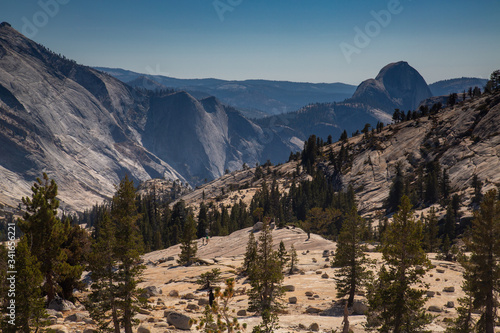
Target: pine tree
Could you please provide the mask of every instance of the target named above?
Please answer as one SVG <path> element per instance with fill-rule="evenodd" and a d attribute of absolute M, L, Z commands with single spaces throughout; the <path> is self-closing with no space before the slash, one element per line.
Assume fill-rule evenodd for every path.
<path fill-rule="evenodd" d="M 447 170 L 443 168 L 442 176 L 440 180 L 440 183 L 441 187 L 440 192 L 445 203 L 448 199 L 450 194 L 451 188 L 449 177 Z"/>
<path fill-rule="evenodd" d="M 340 268 L 335 274 L 335 278 L 337 289 L 337 297 L 341 298 L 348 295 L 347 303 L 350 308 L 353 304 L 355 292 L 359 290 L 371 276 L 371 272 L 366 268 L 372 263 L 364 254 L 366 247 L 361 244 L 361 236 L 365 227 L 365 222 L 357 213 L 356 208 L 352 208 L 344 221 L 338 238 L 337 247 L 332 265 Z"/>
<path fill-rule="evenodd" d="M 255 262 L 255 266 L 259 268 L 250 270 L 249 278 L 252 289 L 248 292 L 249 300 L 249 311 L 260 313 L 263 321 L 260 325 L 253 329 L 257 332 L 264 332 L 268 333 L 272 332 L 277 328 L 278 322 L 277 312 L 283 308 L 281 300 L 283 293 L 282 286 L 283 276 L 277 252 L 272 249 L 273 244 L 271 231 L 267 222 L 265 222 L 259 240 L 257 250 L 257 256 Z"/>
<path fill-rule="evenodd" d="M 340 137 L 340 141 L 346 142 L 348 138 L 348 135 L 346 130 L 344 130 L 341 135 Z"/>
<path fill-rule="evenodd" d="M 251 271 L 254 267 L 255 261 L 256 263 L 257 253 L 257 243 L 253 232 L 250 232 L 243 263 L 242 272 L 247 275 L 251 275 Z"/>
<path fill-rule="evenodd" d="M 476 205 L 479 205 L 481 202 L 483 198 L 482 189 L 483 184 L 482 181 L 481 182 L 476 174 L 474 174 L 473 177 L 472 182 L 472 186 L 474 190 L 474 194 L 472 199 L 472 203 Z"/>
<path fill-rule="evenodd" d="M 497 194 L 495 190 L 490 190 L 485 196 L 480 209 L 474 213 L 474 218 L 471 230 L 470 235 L 464 239 L 467 247 L 471 252 L 470 258 L 466 258 L 463 262 L 466 272 L 464 275 L 466 286 L 466 291 L 472 299 L 472 306 L 474 310 L 478 310 L 482 313 L 479 320 L 475 326 L 475 331 L 480 332 L 493 333 L 497 317 L 498 292 L 500 287 L 500 202 L 497 198 Z"/>
<path fill-rule="evenodd" d="M 450 200 L 450 202 L 447 207 L 445 220 L 444 229 L 444 235 L 448 237 L 450 241 L 453 241 L 455 238 L 456 221 L 454 212 Z"/>
<path fill-rule="evenodd" d="M 137 286 L 145 267 L 141 264 L 140 258 L 143 243 L 139 233 L 137 208 L 135 198 L 136 194 L 133 182 L 126 176 L 121 181 L 112 200 L 110 218 L 105 215 L 101 225 L 101 235 L 93 246 L 89 268 L 93 279 L 92 294 L 88 297 L 92 304 L 90 313 L 103 329 L 109 330 L 108 326 L 112 323 L 114 332 L 120 332 L 120 327 L 124 327 L 125 333 L 132 333 L 132 319 L 137 309 L 140 291 Z M 112 321 L 106 319 L 109 313 Z"/>
<path fill-rule="evenodd" d="M 439 240 L 438 236 L 439 232 L 438 220 L 435 208 L 431 206 L 428 217 L 423 218 L 425 222 L 424 231 L 424 243 L 425 247 L 428 252 L 434 252 L 438 249 L 439 245 Z"/>
<path fill-rule="evenodd" d="M 191 215 L 189 215 L 185 224 L 182 237 L 180 246 L 181 250 L 178 261 L 179 264 L 188 266 L 192 264 L 195 260 L 196 255 L 197 251 L 196 234 L 196 229 L 195 222 Z"/>
<path fill-rule="evenodd" d="M 439 198 L 440 189 L 439 185 L 440 167 L 438 162 L 431 162 L 427 167 L 428 173 L 426 179 L 425 200 L 428 204 L 432 204 L 437 202 Z"/>
<path fill-rule="evenodd" d="M 285 268 L 286 264 L 289 260 L 288 256 L 288 252 L 286 250 L 285 245 L 283 241 L 280 241 L 278 252 L 278 256 L 282 269 Z"/>
<path fill-rule="evenodd" d="M 89 311 L 91 317 L 96 321 L 99 328 L 103 331 L 113 331 L 116 333 L 120 333 L 120 324 L 119 317 L 122 313 L 118 307 L 118 299 L 116 283 L 119 279 L 118 273 L 115 269 L 118 265 L 118 261 L 115 254 L 116 248 L 116 241 L 115 236 L 116 230 L 110 219 L 109 215 L 106 211 L 99 220 L 100 230 L 99 235 L 92 245 L 92 250 L 89 256 L 89 264 L 88 269 L 92 277 L 91 293 L 88 297 L 88 303 L 86 307 Z M 108 327 L 113 324 L 113 328 Z"/>
<path fill-rule="evenodd" d="M 401 197 L 403 196 L 405 191 L 404 178 L 402 166 L 399 162 L 396 166 L 395 175 L 390 189 L 389 196 L 387 200 L 387 212 L 391 212 L 395 211 L 400 204 Z"/>
<path fill-rule="evenodd" d="M 472 316 L 472 312 L 474 311 L 473 304 L 473 299 L 471 293 L 471 286 L 472 276 L 471 272 L 464 271 L 463 275 L 463 279 L 462 288 L 466 295 L 458 299 L 459 306 L 457 308 L 457 312 L 458 316 L 452 322 L 445 332 L 449 333 L 469 333 L 474 332 L 475 321 Z M 458 260 L 466 267 L 467 258 L 463 257 Z"/>
<path fill-rule="evenodd" d="M 208 209 L 206 205 L 202 202 L 200 205 L 198 217 L 197 230 L 197 238 L 203 238 L 207 236 L 208 222 Z"/>
<path fill-rule="evenodd" d="M 46 292 L 49 304 L 54 299 L 59 289 L 57 278 L 57 268 L 61 263 L 61 253 L 62 245 L 65 241 L 66 237 L 64 225 L 57 216 L 57 210 L 59 206 L 59 200 L 56 198 L 57 194 L 57 186 L 54 180 L 50 180 L 48 176 L 44 172 L 42 181 L 39 177 L 32 187 L 32 198 L 26 197 L 22 198 L 23 203 L 26 207 L 26 212 L 18 224 L 22 232 L 26 235 L 26 239 L 31 252 L 41 264 L 40 268 L 45 280 L 43 287 L 44 292 Z"/>
<path fill-rule="evenodd" d="M 38 328 L 47 324 L 44 320 L 46 314 L 44 304 L 44 299 L 42 296 L 40 287 L 43 281 L 43 275 L 40 269 L 41 264 L 29 249 L 27 236 L 25 235 L 20 240 L 16 248 L 15 277 L 15 321 L 8 321 L 12 318 L 6 316 L 2 325 L 3 327 L 2 332 L 20 332 L 27 333 L 31 332 L 31 326 L 38 330 Z M 4 313 L 9 313 L 8 307 Z"/>
<path fill-rule="evenodd" d="M 290 267 L 289 272 L 290 275 L 294 274 L 294 272 L 298 264 L 298 255 L 292 243 L 290 250 L 290 253 L 289 257 L 290 261 L 289 266 Z"/>
<path fill-rule="evenodd" d="M 413 288 L 417 285 L 424 285 L 422 278 L 430 263 L 421 245 L 422 233 L 422 225 L 420 221 L 415 220 L 414 214 L 411 208 L 410 200 L 407 196 L 403 196 L 398 212 L 393 217 L 393 222 L 385 233 L 382 247 L 383 259 L 385 263 L 378 276 L 378 280 L 369 290 L 368 299 L 370 304 L 369 325 L 380 326 L 379 331 L 384 332 L 420 332 L 423 327 L 430 322 L 430 317 L 426 315 L 423 307 L 425 302 L 424 295 L 426 290 Z"/>
<path fill-rule="evenodd" d="M 81 280 L 81 276 L 84 270 L 88 254 L 90 251 L 90 240 L 87 231 L 83 229 L 78 225 L 71 225 L 70 221 L 67 217 L 64 222 L 65 234 L 67 235 L 66 239 L 61 246 L 61 254 L 59 263 L 56 268 L 58 275 L 58 281 L 63 299 L 74 300 L 73 294 L 74 290 L 83 290 L 86 288 L 84 283 Z"/>

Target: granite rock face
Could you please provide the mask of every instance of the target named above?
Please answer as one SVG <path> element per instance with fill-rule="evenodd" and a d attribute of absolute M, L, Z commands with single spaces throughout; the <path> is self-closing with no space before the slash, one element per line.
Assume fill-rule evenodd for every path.
<path fill-rule="evenodd" d="M 427 84 L 421 75 L 412 67 L 406 62 L 402 61 L 389 64 L 380 71 L 376 78 L 367 80 L 361 83 L 352 97 L 348 102 L 355 103 L 360 103 L 380 109 L 391 114 L 397 108 L 405 111 L 410 110 L 415 110 L 423 100 L 433 96 Z"/>
<path fill-rule="evenodd" d="M 0 162 L 0 203 L 16 207 L 22 196 L 29 195 L 31 184 L 44 172 L 57 181 L 62 208 L 81 210 L 112 196 L 119 180 L 127 173 L 136 183 L 153 178 L 163 178 L 197 185 L 205 179 L 213 179 L 224 174 L 226 169 L 232 170 L 241 168 L 244 162 L 251 165 L 261 161 L 267 145 L 271 145 L 286 158 L 291 149 L 297 150 L 299 146 L 279 140 L 268 142 L 264 130 L 232 108 L 223 105 L 213 97 L 198 100 L 185 92 L 164 91 L 156 92 L 135 89 L 106 74 L 64 58 L 25 37 L 7 24 L 0 26 Z"/>
<path fill-rule="evenodd" d="M 25 37 L 9 26 L 4 24 L 0 29 L 0 171 L 2 178 L 0 185 L 0 202 L 16 206 L 21 197 L 30 194 L 29 190 L 36 177 L 40 177 L 44 171 L 57 181 L 63 209 L 87 207 L 114 194 L 114 186 L 127 172 L 133 180 L 139 181 L 155 177 L 163 177 L 185 181 L 182 176 L 166 163 L 142 146 L 142 135 L 146 119 L 145 102 L 147 98 L 110 76 L 61 57 Z"/>

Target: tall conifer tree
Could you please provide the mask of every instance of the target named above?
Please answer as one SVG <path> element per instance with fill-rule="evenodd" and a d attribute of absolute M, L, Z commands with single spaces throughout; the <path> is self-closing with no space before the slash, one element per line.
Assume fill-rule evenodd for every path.
<path fill-rule="evenodd" d="M 343 223 L 339 236 L 337 244 L 337 248 L 332 265 L 339 268 L 335 275 L 335 279 L 337 287 L 337 297 L 341 297 L 348 296 L 347 304 L 350 308 L 353 304 L 355 294 L 371 276 L 371 272 L 366 268 L 372 263 L 364 254 L 366 247 L 361 244 L 361 236 L 364 230 L 365 226 L 364 220 L 357 213 L 356 208 L 352 208 Z"/>
<path fill-rule="evenodd" d="M 430 263 L 422 247 L 422 223 L 415 219 L 408 196 L 403 196 L 398 212 L 393 216 L 393 223 L 389 225 L 384 235 L 382 250 L 384 263 L 383 268 L 379 273 L 378 280 L 369 291 L 368 297 L 370 305 L 369 316 L 369 323 L 379 327 L 379 332 L 392 332 L 396 333 L 407 332 L 420 332 L 424 326 L 431 322 L 423 307 L 425 302 L 424 295 L 426 290 L 414 288 L 415 285 L 424 285 L 423 279 L 426 269 Z"/>

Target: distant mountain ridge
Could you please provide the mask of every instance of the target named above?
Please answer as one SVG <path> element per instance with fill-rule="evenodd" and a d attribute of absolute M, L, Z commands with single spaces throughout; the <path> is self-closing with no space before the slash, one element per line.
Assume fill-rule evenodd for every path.
<path fill-rule="evenodd" d="M 154 90 L 159 85 L 166 88 L 172 88 L 186 91 L 196 98 L 200 99 L 210 96 L 215 96 L 223 103 L 237 108 L 246 116 L 250 118 L 257 118 L 296 111 L 303 106 L 313 102 L 327 102 L 342 101 L 352 96 L 356 88 L 355 86 L 342 83 L 312 83 L 281 81 L 257 80 L 231 81 L 216 79 L 178 79 L 160 75 L 142 74 L 122 69 L 101 67 L 94 67 L 99 70 L 107 73 L 130 85 Z"/>
<path fill-rule="evenodd" d="M 461 77 L 463 78 L 458 78 L 446 80 L 438 81 L 429 85 L 429 87 L 433 95 L 436 96 L 448 95 L 452 93 L 461 93 L 468 90 L 468 88 L 473 88 L 478 86 L 482 91 L 488 80 L 486 79 L 467 77 Z"/>

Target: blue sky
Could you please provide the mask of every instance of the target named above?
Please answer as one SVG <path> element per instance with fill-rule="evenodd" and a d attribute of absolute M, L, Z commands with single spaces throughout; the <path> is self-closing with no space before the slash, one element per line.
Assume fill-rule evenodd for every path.
<path fill-rule="evenodd" d="M 422 74 L 428 83 L 443 79 L 466 76 L 487 77 L 494 70 L 500 68 L 500 0 L 488 0 L 476 2 L 457 0 L 432 1 L 428 0 L 353 0 L 349 1 L 331 0 L 125 0 L 48 0 L 24 1 L 1 1 L 0 6 L 0 21 L 7 21 L 15 28 L 54 51 L 85 65 L 95 66 L 118 67 L 144 73 L 166 75 L 180 78 L 265 79 L 316 82 L 340 82 L 358 84 L 363 80 L 375 76 L 384 65 L 394 61 L 405 60 Z"/>

